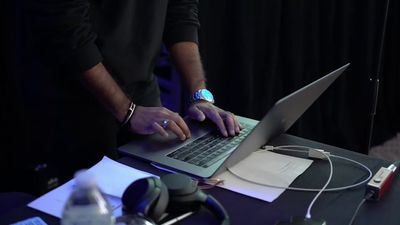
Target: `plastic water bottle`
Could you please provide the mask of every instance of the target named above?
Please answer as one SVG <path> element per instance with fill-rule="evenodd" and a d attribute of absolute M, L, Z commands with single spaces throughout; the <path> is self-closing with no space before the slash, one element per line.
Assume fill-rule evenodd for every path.
<path fill-rule="evenodd" d="M 76 184 L 74 189 L 65 204 L 61 220 L 61 225 L 115 225 L 115 217 L 113 216 L 112 209 L 110 205 L 99 189 L 97 183 L 93 174 L 86 170 L 80 170 L 75 175 L 75 180 Z"/>

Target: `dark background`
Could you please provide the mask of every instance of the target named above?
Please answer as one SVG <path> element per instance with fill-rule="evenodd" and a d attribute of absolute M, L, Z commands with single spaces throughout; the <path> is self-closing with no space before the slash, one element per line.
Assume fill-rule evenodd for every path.
<path fill-rule="evenodd" d="M 201 37 L 201 46 L 204 64 L 208 75 L 209 87 L 215 95 L 217 104 L 239 115 L 260 119 L 275 101 L 319 77 L 347 63 L 352 63 L 348 69 L 301 118 L 289 132 L 299 136 L 364 153 L 367 153 L 368 133 L 372 100 L 372 89 L 370 78 L 380 77 L 379 97 L 377 114 L 375 120 L 372 145 L 379 144 L 399 131 L 399 111 L 397 105 L 399 94 L 398 88 L 400 71 L 399 21 L 400 1 L 391 1 L 390 4 L 381 73 L 377 71 L 379 51 L 382 33 L 386 0 L 284 0 L 218 0 L 218 1 L 200 1 Z"/>
<path fill-rule="evenodd" d="M 259 120 L 275 101 L 306 84 L 349 62 L 351 66 L 296 123 L 289 133 L 314 140 L 360 152 L 367 153 L 368 133 L 372 100 L 372 91 L 370 79 L 379 75 L 381 83 L 379 91 L 378 111 L 375 120 L 373 144 L 380 144 L 400 130 L 399 111 L 397 105 L 400 68 L 399 25 L 400 2 L 391 0 L 381 73 L 377 71 L 380 44 L 386 0 L 285 0 L 218 0 L 208 1 L 202 0 L 200 4 L 200 19 L 202 26 L 200 32 L 200 46 L 207 75 L 209 88 L 215 94 L 216 104 L 239 115 Z M 24 116 L 19 101 L 19 86 L 15 74 L 25 66 L 17 61 L 20 57 L 18 38 L 19 22 L 16 15 L 18 11 L 18 1 L 1 1 L 2 18 L 1 31 L 2 35 L 1 48 L 2 59 L 1 74 L 1 124 L 3 132 L 1 152 L 18 150 L 16 146 L 23 141 L 20 137 L 24 127 L 18 119 Z M 181 101 L 175 99 L 166 104 L 182 112 Z M 164 93 L 170 93 L 173 88 L 168 83 L 162 87 Z M 173 76 L 166 76 L 173 83 L 178 83 Z M 158 72 L 165 74 L 165 70 L 158 68 Z M 181 96 L 174 94 L 174 98 Z"/>

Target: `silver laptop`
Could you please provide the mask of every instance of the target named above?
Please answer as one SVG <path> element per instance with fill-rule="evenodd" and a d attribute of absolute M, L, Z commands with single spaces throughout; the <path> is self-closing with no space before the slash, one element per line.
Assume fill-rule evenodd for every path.
<path fill-rule="evenodd" d="M 185 119 L 191 131 L 192 137 L 184 142 L 180 141 L 174 134 L 164 137 L 158 134 L 144 136 L 139 140 L 134 140 L 118 148 L 119 152 L 126 155 L 140 158 L 150 162 L 157 167 L 167 170 L 176 172 L 185 173 L 198 178 L 209 178 L 224 171 L 238 162 L 267 143 L 273 138 L 287 131 L 295 122 L 312 104 L 342 73 L 350 64 L 346 64 L 321 78 L 309 84 L 279 100 L 274 105 L 260 121 L 238 116 L 238 120 L 244 127 L 238 136 L 225 138 L 220 134 L 215 125 L 207 122 L 199 122 L 186 118 Z"/>

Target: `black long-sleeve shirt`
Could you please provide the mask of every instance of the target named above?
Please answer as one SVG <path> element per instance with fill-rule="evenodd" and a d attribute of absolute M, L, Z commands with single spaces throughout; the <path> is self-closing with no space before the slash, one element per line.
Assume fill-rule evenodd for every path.
<path fill-rule="evenodd" d="M 167 46 L 180 41 L 190 41 L 197 42 L 197 34 L 199 26 L 197 4 L 198 0 L 73 0 L 31 0 L 28 9 L 33 40 L 37 45 L 37 49 L 44 58 L 45 62 L 78 74 L 102 62 L 117 81 L 126 89 L 131 85 L 137 82 L 145 82 L 152 79 L 152 71 L 157 59 L 163 41 Z"/>

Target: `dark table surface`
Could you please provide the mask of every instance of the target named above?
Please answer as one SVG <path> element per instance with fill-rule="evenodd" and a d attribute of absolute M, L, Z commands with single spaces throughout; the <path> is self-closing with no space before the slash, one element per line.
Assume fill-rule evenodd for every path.
<path fill-rule="evenodd" d="M 311 201 L 315 196 L 317 192 L 286 191 L 274 201 L 270 203 L 239 194 L 222 188 L 216 187 L 205 191 L 217 199 L 226 208 L 231 220 L 231 224 L 260 224 L 264 225 L 275 224 L 279 221 L 288 221 L 293 216 L 299 216 L 304 217 Z M 343 225 L 348 224 L 354 212 L 365 194 L 365 184 L 363 186 L 351 189 L 333 192 L 324 192 L 317 200 L 312 209 L 311 213 L 313 218 L 325 220 L 328 225 Z M 367 202 L 361 207 L 354 224 L 367 225 L 400 225 L 400 179 L 397 173 L 390 189 L 379 202 Z M 382 160 L 339 148 L 290 135 L 284 134 L 275 139 L 269 144 L 274 146 L 285 145 L 300 145 L 318 148 L 328 151 L 336 155 L 347 157 L 362 163 L 371 169 L 374 174 L 382 166 L 388 166 L 391 162 Z M 328 187 L 346 186 L 363 180 L 367 175 L 366 171 L 355 165 L 339 159 L 333 159 L 334 169 L 333 179 Z M 321 188 L 327 180 L 329 172 L 329 164 L 325 161 L 316 160 L 310 167 L 291 184 L 292 187 Z M 60 224 L 58 219 L 30 208 L 23 204 L 0 214 L 0 224 L 9 224 L 30 217 L 39 216 L 49 224 Z M 218 224 L 211 214 L 205 210 L 201 210 L 195 214 L 184 220 L 179 224 Z M 145 162 L 129 157 L 122 157 L 118 161 L 124 164 L 158 175 L 165 173 L 157 169 Z M 27 203 L 33 199 L 24 199 Z M 2 201 L 2 205 L 10 203 Z M 8 202 L 11 196 L 7 196 Z"/>

